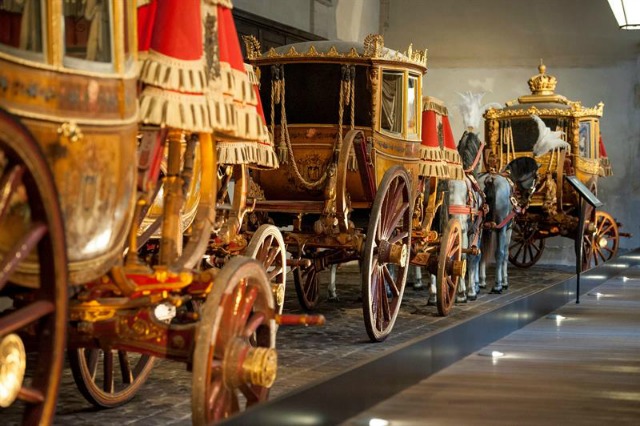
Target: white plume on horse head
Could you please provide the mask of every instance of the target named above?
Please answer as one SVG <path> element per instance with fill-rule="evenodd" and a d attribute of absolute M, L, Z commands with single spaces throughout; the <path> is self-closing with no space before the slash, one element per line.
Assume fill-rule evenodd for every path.
<path fill-rule="evenodd" d="M 463 122 L 465 129 L 471 129 L 472 132 L 477 132 L 480 126 L 484 112 L 490 108 L 499 108 L 502 106 L 495 102 L 482 105 L 482 99 L 486 92 L 471 93 L 473 92 L 469 91 L 463 93 L 457 92 L 462 99 L 462 103 L 458 104 L 458 108 L 462 116 Z"/>
<path fill-rule="evenodd" d="M 560 131 L 552 131 L 536 114 L 531 115 L 538 127 L 538 137 L 536 142 L 532 148 L 534 155 L 538 157 L 554 149 L 566 149 L 570 152 L 570 144 L 561 138 L 564 132 Z"/>

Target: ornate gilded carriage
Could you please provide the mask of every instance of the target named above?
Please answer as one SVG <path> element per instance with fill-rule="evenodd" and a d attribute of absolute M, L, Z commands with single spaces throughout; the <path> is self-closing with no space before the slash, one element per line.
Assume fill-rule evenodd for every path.
<path fill-rule="evenodd" d="M 535 159 L 540 164 L 538 189 L 533 195 L 525 213 L 516 217 L 509 258 L 516 266 L 530 267 L 540 259 L 545 246 L 545 240 L 550 237 L 561 236 L 583 241 L 583 266 L 589 267 L 609 259 L 617 254 L 619 235 L 618 224 L 608 213 L 588 209 L 584 228 L 579 227 L 580 206 L 578 193 L 564 177 L 574 176 L 596 195 L 598 177 L 611 175 L 611 168 L 600 134 L 600 120 L 603 114 L 603 102 L 590 108 L 555 93 L 556 78 L 546 73 L 546 67 L 541 64 L 537 75 L 530 78 L 528 82 L 531 93 L 506 104 L 504 108 L 491 108 L 485 114 L 485 133 L 488 145 L 485 155 L 485 165 L 501 170 L 510 160 L 524 156 L 533 157 L 533 147 L 540 133 L 532 115 L 539 116 L 551 131 L 563 131 L 564 139 L 571 145 L 569 150 L 553 150 Z"/>
<path fill-rule="evenodd" d="M 279 323 L 317 322 L 321 318 L 281 316 L 274 294 L 284 286 L 285 256 L 281 233 L 271 225 L 257 230 L 243 252 L 258 259 L 225 256 L 224 267 L 197 271 L 209 244 L 222 230 L 216 215 L 220 188 L 218 159 L 230 150 L 243 153 L 237 164 L 270 167 L 277 166 L 253 85 L 243 63 L 228 0 L 92 1 L 29 0 L 0 2 L 0 262 L 0 405 L 8 417 L 20 409 L 25 424 L 52 422 L 66 349 L 76 383 L 87 400 L 99 407 L 116 407 L 132 398 L 149 375 L 155 356 L 183 362 L 193 370 L 193 422 L 206 425 L 265 399 L 276 375 L 275 334 Z M 152 259 L 143 259 L 139 251 L 153 235 L 159 239 L 159 253 Z M 233 205 L 236 210 L 246 209 L 242 193 Z M 239 226 L 230 226 L 227 234 L 240 232 Z"/>
<path fill-rule="evenodd" d="M 426 53 L 412 48 L 403 53 L 386 48 L 380 35 L 370 35 L 361 43 L 330 41 L 299 43 L 261 52 L 255 39 L 245 38 L 249 61 L 259 70 L 262 101 L 280 160 L 280 169 L 254 172 L 251 177 L 260 190 L 255 196 L 255 211 L 267 215 L 281 227 L 289 227 L 285 235 L 287 248 L 298 267 L 293 274 L 300 303 L 307 309 L 314 309 L 319 299 L 319 272 L 332 265 L 357 260 L 362 262 L 363 310 L 367 332 L 373 341 L 383 340 L 391 332 L 401 302 L 409 262 L 428 264 L 437 273 L 436 248 L 441 241 L 440 234 L 428 232 L 437 208 L 436 179 L 449 177 L 449 168 L 462 170 L 454 148 L 447 157 L 437 139 L 423 142 L 422 78 L 426 70 Z M 460 252 L 459 233 L 452 232 L 446 266 L 439 274 L 446 294 L 457 282 L 457 276 L 464 267 Z"/>

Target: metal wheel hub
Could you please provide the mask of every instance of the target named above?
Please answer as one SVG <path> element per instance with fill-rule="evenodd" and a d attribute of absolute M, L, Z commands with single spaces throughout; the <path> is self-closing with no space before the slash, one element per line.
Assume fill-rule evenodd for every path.
<path fill-rule="evenodd" d="M 378 255 L 381 262 L 397 264 L 401 267 L 405 267 L 407 265 L 409 253 L 408 248 L 406 244 L 400 243 L 391 244 L 385 240 L 381 240 L 378 246 Z"/>
<path fill-rule="evenodd" d="M 271 284 L 272 293 L 276 302 L 276 305 L 281 306 L 283 305 L 285 297 L 285 288 L 284 284 L 279 283 L 281 284 Z"/>
<path fill-rule="evenodd" d="M 237 338 L 227 349 L 223 362 L 223 372 L 225 384 L 231 387 L 238 387 L 244 383 L 250 383 L 254 385 L 270 388 L 275 381 L 277 372 L 277 353 L 275 348 L 256 347 L 252 346 L 246 341 Z"/>
<path fill-rule="evenodd" d="M 463 277 L 466 273 L 467 264 L 466 259 L 463 259 L 459 260 L 454 260 L 452 264 L 452 275 L 455 276 L 459 277 Z"/>
<path fill-rule="evenodd" d="M 10 407 L 15 400 L 22 386 L 26 365 L 26 352 L 22 341 L 18 335 L 14 334 L 9 334 L 0 341 L 0 407 Z"/>

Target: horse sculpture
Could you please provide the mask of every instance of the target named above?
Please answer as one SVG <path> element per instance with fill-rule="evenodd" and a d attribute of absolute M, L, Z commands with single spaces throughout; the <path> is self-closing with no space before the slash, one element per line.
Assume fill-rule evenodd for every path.
<path fill-rule="evenodd" d="M 460 154 L 465 174 L 465 180 L 448 180 L 448 215 L 457 217 L 462 227 L 462 245 L 464 250 L 475 249 L 479 242 L 483 215 L 482 207 L 484 195 L 477 182 L 477 175 L 481 157 L 483 144 L 476 131 L 480 128 L 483 113 L 489 108 L 502 106 L 496 103 L 482 104 L 482 99 L 485 93 L 474 93 L 470 92 L 458 93 L 461 98 L 461 102 L 458 106 L 466 130 L 458 144 L 458 153 Z M 461 277 L 458 288 L 456 302 L 460 303 L 477 299 L 477 288 L 475 284 L 477 280 L 477 268 L 478 262 L 468 262 L 467 277 Z M 435 281 L 432 276 L 430 304 L 435 302 Z M 469 256 L 465 255 L 469 260 L 473 260 L 473 255 Z"/>
<path fill-rule="evenodd" d="M 472 268 L 479 262 L 478 276 L 472 275 L 471 286 L 475 287 L 476 279 L 479 288 L 486 288 L 486 265 L 492 246 L 496 247 L 494 253 L 496 266 L 495 283 L 490 292 L 498 295 L 509 286 L 508 279 L 508 249 L 511 238 L 512 223 L 514 216 L 527 207 L 530 197 L 534 192 L 537 179 L 538 163 L 533 159 L 526 156 L 512 160 L 501 174 L 494 170 L 479 176 L 479 183 L 485 194 L 488 211 L 486 215 L 481 242 L 482 252 L 479 260 L 477 256 L 471 260 Z"/>

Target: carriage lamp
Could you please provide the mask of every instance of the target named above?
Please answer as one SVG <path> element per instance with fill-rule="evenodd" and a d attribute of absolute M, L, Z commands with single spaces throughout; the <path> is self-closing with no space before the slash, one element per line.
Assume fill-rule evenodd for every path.
<path fill-rule="evenodd" d="M 640 3 L 636 0 L 608 0 L 609 4 L 618 23 L 620 29 L 635 30 L 640 29 Z"/>

